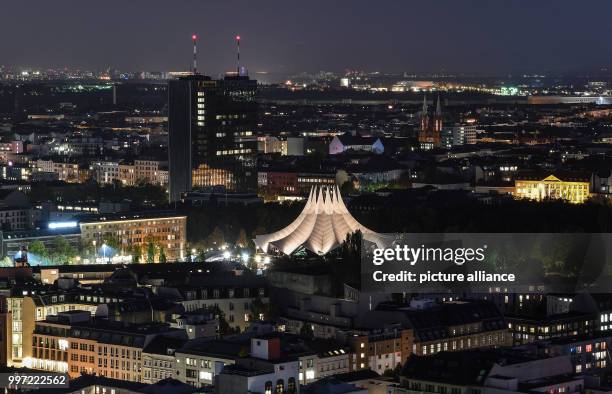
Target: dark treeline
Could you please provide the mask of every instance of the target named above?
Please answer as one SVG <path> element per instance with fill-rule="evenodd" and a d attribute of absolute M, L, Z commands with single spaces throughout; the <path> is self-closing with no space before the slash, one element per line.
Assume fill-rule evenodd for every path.
<path fill-rule="evenodd" d="M 354 216 L 365 225 L 378 232 L 483 232 L 492 233 L 515 232 L 519 233 L 572 232 L 612 232 L 612 204 L 590 203 L 581 205 L 556 202 L 507 201 L 502 204 L 489 205 L 472 199 L 464 199 L 440 201 L 429 199 L 424 201 L 414 202 L 400 206 L 388 205 L 379 210 L 363 212 L 355 212 Z"/>
<path fill-rule="evenodd" d="M 434 197 L 417 201 L 408 201 L 404 204 L 383 204 L 381 208 L 369 211 L 356 211 L 352 213 L 361 223 L 378 232 L 566 232 L 608 232 L 612 230 L 612 206 L 608 204 L 589 203 L 581 205 L 553 202 L 506 201 L 502 204 L 491 205 L 468 198 L 449 199 L 439 200 Z M 297 217 L 304 206 L 303 202 L 292 203 L 269 203 L 246 207 L 240 206 L 227 206 L 187 207 L 181 209 L 188 215 L 188 234 L 190 243 L 206 246 L 208 238 L 222 235 L 225 242 L 233 243 L 246 236 L 249 240 L 257 234 L 263 234 L 281 229 Z"/>
<path fill-rule="evenodd" d="M 106 185 L 98 185 L 94 180 L 83 183 L 45 182 L 33 183 L 31 191 L 29 196 L 32 201 L 51 201 L 59 203 L 96 203 L 105 200 L 115 202 L 126 200 L 130 200 L 132 209 L 136 210 L 141 209 L 168 209 L 166 190 L 160 186 L 145 184 L 130 186 L 124 186 L 117 182 Z"/>
<path fill-rule="evenodd" d="M 230 243 L 242 243 L 245 237 L 248 242 L 257 234 L 262 234 L 278 230 L 287 225 L 297 217 L 304 206 L 303 202 L 277 204 L 276 203 L 260 204 L 253 206 L 245 206 L 233 205 L 229 206 L 219 205 L 210 205 L 202 207 L 186 207 L 180 208 L 181 213 L 186 214 L 188 218 L 187 228 L 188 240 L 193 247 L 204 247 L 213 246 L 211 243 L 223 241 Z"/>

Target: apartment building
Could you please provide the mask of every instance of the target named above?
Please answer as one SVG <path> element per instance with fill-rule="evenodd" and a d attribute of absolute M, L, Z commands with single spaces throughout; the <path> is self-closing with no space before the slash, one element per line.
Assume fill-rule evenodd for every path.
<path fill-rule="evenodd" d="M 388 389 L 390 394 L 438 393 L 445 394 L 489 394 L 502 392 L 511 393 L 581 393 L 584 387 L 584 378 L 580 376 L 571 376 L 572 368 L 569 356 L 562 356 L 541 358 L 531 356 L 519 351 L 492 349 L 485 350 L 481 349 L 456 352 L 444 352 L 430 356 L 415 356 L 410 358 L 401 372 L 399 385 Z"/>
<path fill-rule="evenodd" d="M 228 365 L 234 364 L 236 360 L 242 356 L 248 355 L 249 348 L 247 340 L 240 341 L 219 339 L 215 340 L 205 339 L 195 339 L 188 342 L 181 348 L 175 351 L 175 358 L 176 362 L 175 366 L 176 374 L 175 378 L 180 381 L 191 385 L 195 387 L 204 387 L 213 385 L 215 376 L 219 375 L 224 367 Z"/>
<path fill-rule="evenodd" d="M 50 159 L 38 159 L 34 164 L 34 172 L 41 173 L 52 173 L 57 175 L 58 180 L 70 183 L 81 183 L 90 178 L 91 172 L 89 168 L 79 163 L 66 161 L 57 161 Z"/>
<path fill-rule="evenodd" d="M 138 159 L 134 161 L 134 177 L 135 182 L 142 182 L 151 184 L 164 185 L 168 185 L 168 169 L 167 162 L 156 160 Z"/>
<path fill-rule="evenodd" d="M 140 247 L 144 256 L 148 244 L 152 243 L 158 248 L 155 258 L 158 262 L 160 254 L 159 250 L 163 248 L 164 253 L 168 261 L 184 259 L 185 255 L 187 217 L 178 215 L 174 212 L 160 211 L 148 211 L 144 212 L 123 213 L 104 215 L 83 216 L 79 223 L 83 243 L 89 245 L 95 244 L 101 246 L 105 239 L 111 238 L 119 240 L 120 244 L 117 252 L 126 251 L 130 248 Z"/>
<path fill-rule="evenodd" d="M 32 343 L 32 356 L 28 363 L 29 368 L 53 372 L 67 372 L 72 379 L 85 373 L 135 382 L 142 382 L 142 350 L 158 335 L 181 337 L 185 331 L 173 329 L 165 324 L 153 323 L 130 325 L 92 318 L 88 311 L 69 311 L 63 312 L 36 323 Z"/>
<path fill-rule="evenodd" d="M 583 373 L 590 374 L 610 370 L 610 362 L 609 349 L 612 342 L 612 336 L 581 336 L 555 339 L 537 343 L 538 353 L 550 356 L 561 356 L 565 355 L 569 356 L 573 366 L 574 373 L 579 374 Z"/>
<path fill-rule="evenodd" d="M 531 343 L 540 340 L 546 340 L 558 338 L 565 338 L 584 335 L 588 335 L 596 332 L 598 328 L 598 317 L 597 313 L 586 313 L 574 311 L 546 316 L 532 316 L 506 315 L 507 326 L 512 338 L 512 345 L 518 345 Z"/>
<path fill-rule="evenodd" d="M 174 287 L 162 286 L 156 289 L 158 294 L 175 300 L 184 307 L 187 312 L 214 307 L 218 307 L 223 314 L 230 327 L 239 329 L 243 331 L 247 328 L 254 312 L 252 306 L 256 300 L 262 304 L 269 304 L 268 291 L 265 281 L 260 278 L 249 276 L 237 276 L 219 275 L 206 278 L 205 284 L 199 285 L 194 284 Z M 266 316 L 256 316 L 256 319 L 262 319 Z"/>
<path fill-rule="evenodd" d="M 478 348 L 509 346 L 512 342 L 512 338 L 505 324 L 503 316 L 492 302 L 484 301 L 459 302 L 435 304 L 424 309 L 412 309 L 405 312 L 414 333 L 413 353 L 417 355 L 430 355 L 445 351 L 455 351 Z"/>
<path fill-rule="evenodd" d="M 151 160 L 137 159 L 132 162 L 114 161 L 103 161 L 91 163 L 93 177 L 98 183 L 105 184 L 110 184 L 114 182 L 119 182 L 127 186 L 134 185 L 138 183 L 142 183 L 160 185 L 168 185 L 168 175 L 167 162 L 156 160 Z"/>
<path fill-rule="evenodd" d="M 24 230 L 32 227 L 34 223 L 33 214 L 29 200 L 25 194 L 21 191 L 8 189 L 9 190 L 0 190 L 0 223 L 1 229 L 5 231 L 10 230 Z"/>
<path fill-rule="evenodd" d="M 104 161 L 97 162 L 91 163 L 92 175 L 94 180 L 101 184 L 111 184 L 116 181 L 120 181 L 119 170 L 119 162 Z"/>
<path fill-rule="evenodd" d="M 186 342 L 186 338 L 170 337 L 161 335 L 152 339 L 142 352 L 142 382 L 152 384 L 165 379 L 172 378 L 176 378 L 176 369 L 175 371 L 176 361 L 175 354 L 176 350 L 182 347 Z"/>
<path fill-rule="evenodd" d="M 58 313 L 69 312 L 77 310 L 86 311 L 91 315 L 95 314 L 98 305 L 105 302 L 117 302 L 121 300 L 115 296 L 93 294 L 85 291 L 74 291 L 70 292 L 41 290 L 22 290 L 16 287 L 6 298 L 7 311 L 11 314 L 12 318 L 9 334 L 12 339 L 7 365 L 17 367 L 26 367 L 31 364 L 32 350 L 32 335 L 34 331 L 36 322 L 45 320 L 48 316 L 57 315 Z"/>
<path fill-rule="evenodd" d="M 368 332 L 349 331 L 341 334 L 344 340 L 348 342 L 350 346 L 352 355 L 351 366 L 351 371 L 365 369 L 369 369 L 381 374 L 389 370 L 393 370 L 399 365 L 403 365 L 412 352 L 414 340 L 413 331 L 400 325 L 378 329 L 374 329 Z"/>

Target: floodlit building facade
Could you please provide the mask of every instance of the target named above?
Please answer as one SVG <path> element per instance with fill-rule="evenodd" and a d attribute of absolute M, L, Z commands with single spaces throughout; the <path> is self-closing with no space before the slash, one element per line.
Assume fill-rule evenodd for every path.
<path fill-rule="evenodd" d="M 93 374 L 127 381 L 142 382 L 142 350 L 158 335 L 181 337 L 184 331 L 170 328 L 163 324 L 123 325 L 101 320 L 93 321 L 88 311 L 76 311 L 61 312 L 55 316 L 49 316 L 46 320 L 37 322 L 32 339 L 32 357 L 27 360 L 26 366 L 33 369 L 52 372 L 65 372 L 72 380 L 84 373 Z"/>
<path fill-rule="evenodd" d="M 515 184 L 515 195 L 520 198 L 524 198 L 538 201 L 552 199 L 559 199 L 568 201 L 572 203 L 584 203 L 590 196 L 590 182 L 588 177 L 565 177 L 562 179 L 554 175 L 550 175 L 544 178 L 532 176 L 526 176 L 516 179 Z"/>
<path fill-rule="evenodd" d="M 84 245 L 102 245 L 106 237 L 112 237 L 120 240 L 119 252 L 124 252 L 131 246 L 137 246 L 144 250 L 150 241 L 163 249 L 168 261 L 181 260 L 185 257 L 186 229 L 186 216 L 177 215 L 173 212 L 158 212 L 153 211 L 145 213 L 117 214 L 101 216 L 84 217 L 79 224 Z"/>

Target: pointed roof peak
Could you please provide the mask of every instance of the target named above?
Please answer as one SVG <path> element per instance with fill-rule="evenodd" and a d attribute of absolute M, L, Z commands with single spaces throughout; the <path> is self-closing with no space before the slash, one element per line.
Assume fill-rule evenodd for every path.
<path fill-rule="evenodd" d="M 348 235 L 358 230 L 365 234 L 371 234 L 376 237 L 380 236 L 359 223 L 350 213 L 343 202 L 339 187 L 335 185 L 318 185 L 311 188 L 310 195 L 305 207 L 296 219 L 286 227 L 273 233 L 258 235 L 254 239 L 256 246 L 267 254 L 271 245 L 273 251 L 291 254 L 303 247 L 320 255 L 324 254 L 341 245 Z"/>
<path fill-rule="evenodd" d="M 436 115 L 440 115 L 442 114 L 441 101 L 440 95 L 438 94 L 437 104 L 436 109 Z"/>

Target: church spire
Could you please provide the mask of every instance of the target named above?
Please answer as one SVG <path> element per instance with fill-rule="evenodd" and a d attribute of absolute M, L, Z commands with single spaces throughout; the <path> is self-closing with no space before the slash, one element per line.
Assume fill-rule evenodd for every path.
<path fill-rule="evenodd" d="M 434 116 L 434 130 L 437 132 L 441 132 L 442 128 L 443 117 L 442 113 L 441 100 L 440 96 L 438 95 L 435 113 Z"/>
<path fill-rule="evenodd" d="M 429 127 L 429 118 L 426 95 L 424 95 L 423 104 L 421 112 L 421 120 L 420 118 L 421 123 L 420 128 L 422 132 L 426 131 Z"/>

